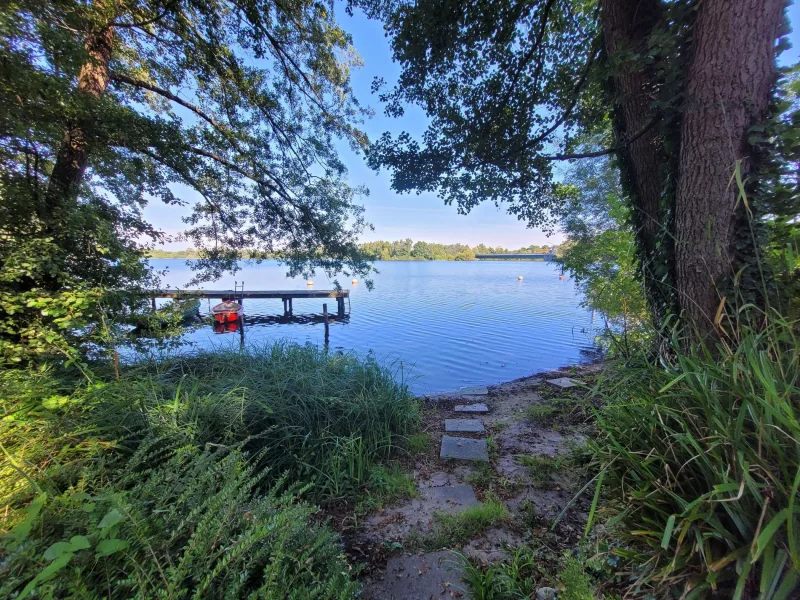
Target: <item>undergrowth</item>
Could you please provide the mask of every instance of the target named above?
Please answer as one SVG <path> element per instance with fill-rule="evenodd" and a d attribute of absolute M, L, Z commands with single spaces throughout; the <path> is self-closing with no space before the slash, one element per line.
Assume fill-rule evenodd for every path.
<path fill-rule="evenodd" d="M 0 374 L 0 391 L 3 395 L 0 444 L 5 459 L 0 467 L 0 497 L 4 538 L 0 568 L 0 592 L 46 597 L 229 598 L 351 598 L 356 592 L 336 534 L 321 523 L 311 503 L 383 503 L 412 491 L 407 477 L 394 468 L 381 466 L 416 428 L 420 408 L 405 386 L 396 382 L 392 372 L 375 362 L 313 348 L 280 344 L 241 352 L 209 352 L 124 367 L 118 377 L 91 372 L 89 364 L 74 364 L 79 376 L 44 369 L 36 372 L 6 371 Z"/>
<path fill-rule="evenodd" d="M 598 413 L 599 439 L 593 443 L 595 466 L 610 502 L 605 513 L 626 545 L 616 552 L 635 566 L 638 575 L 630 594 L 649 592 L 658 597 L 702 598 L 707 597 L 778 599 L 798 598 L 800 570 L 800 343 L 797 324 L 772 313 L 761 313 L 747 306 L 735 315 L 722 315 L 720 338 L 715 344 L 685 344 L 677 338 L 671 342 L 673 353 L 663 356 L 661 365 L 621 369 L 599 388 L 607 405 Z"/>

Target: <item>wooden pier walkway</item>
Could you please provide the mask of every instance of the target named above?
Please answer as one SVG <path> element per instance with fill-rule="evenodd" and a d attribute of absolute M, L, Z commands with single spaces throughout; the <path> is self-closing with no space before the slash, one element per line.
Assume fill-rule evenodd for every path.
<path fill-rule="evenodd" d="M 234 298 L 238 300 L 249 299 L 282 299 L 284 304 L 284 313 L 291 313 L 293 309 L 292 299 L 336 298 L 337 303 L 337 312 L 340 317 L 344 315 L 344 299 L 349 297 L 351 291 L 346 289 L 338 290 L 317 290 L 313 289 L 299 290 L 182 290 L 175 290 L 155 290 L 149 293 L 154 303 L 157 298 L 173 298 L 177 299 L 190 298 L 199 298 L 220 299 L 224 297 Z"/>

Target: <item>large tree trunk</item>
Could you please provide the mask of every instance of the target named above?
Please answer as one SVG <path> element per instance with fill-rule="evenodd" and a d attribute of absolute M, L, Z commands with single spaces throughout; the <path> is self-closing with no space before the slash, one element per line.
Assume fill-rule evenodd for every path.
<path fill-rule="evenodd" d="M 775 58 L 775 41 L 780 29 L 783 10 L 783 0 L 703 0 L 699 3 L 686 85 L 687 98 L 682 119 L 679 180 L 676 201 L 676 250 L 677 286 L 680 305 L 684 313 L 703 335 L 713 332 L 715 315 L 721 300 L 720 290 L 734 272 L 741 255 L 734 246 L 736 212 L 745 209 L 741 201 L 736 211 L 737 187 L 731 180 L 738 160 L 744 178 L 752 168 L 746 134 L 749 127 L 765 118 L 776 77 Z"/>
<path fill-rule="evenodd" d="M 76 200 L 79 185 L 82 179 L 89 160 L 90 141 L 92 132 L 92 118 L 86 118 L 69 125 L 56 158 L 45 197 L 45 218 L 50 221 L 57 220 L 58 213 L 65 205 Z M 99 98 L 106 90 L 109 80 L 109 64 L 113 42 L 113 29 L 108 27 L 88 35 L 85 45 L 89 59 L 81 68 L 78 79 L 77 93 L 86 95 L 93 98 Z"/>
<path fill-rule="evenodd" d="M 614 126 L 618 141 L 628 140 L 645 130 L 619 154 L 624 186 L 632 197 L 633 207 L 632 215 L 640 254 L 641 268 L 656 322 L 663 316 L 664 300 L 669 294 L 662 289 L 665 281 L 663 260 L 659 256 L 659 241 L 663 239 L 664 213 L 662 202 L 663 177 L 660 169 L 666 162 L 656 128 L 652 127 L 654 116 L 651 106 L 656 94 L 656 74 L 639 58 L 646 53 L 646 46 L 653 29 L 662 16 L 661 0 L 601 0 L 600 4 L 605 50 L 613 69 L 613 88 L 615 97 Z"/>

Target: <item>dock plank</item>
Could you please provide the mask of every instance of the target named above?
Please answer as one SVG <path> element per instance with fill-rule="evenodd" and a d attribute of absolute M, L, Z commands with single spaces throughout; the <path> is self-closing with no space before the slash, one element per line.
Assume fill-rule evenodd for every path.
<path fill-rule="evenodd" d="M 223 290 L 153 290 L 148 294 L 153 298 L 219 298 L 227 296 L 248 299 L 279 299 L 328 298 L 342 298 L 349 297 L 350 290 L 315 290 L 253 290 L 245 291 Z"/>

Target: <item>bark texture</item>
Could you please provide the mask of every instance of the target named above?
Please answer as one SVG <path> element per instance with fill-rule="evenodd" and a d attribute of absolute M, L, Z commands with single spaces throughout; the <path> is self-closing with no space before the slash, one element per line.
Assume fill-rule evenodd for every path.
<path fill-rule="evenodd" d="M 649 37 L 661 17 L 662 11 L 660 0 L 600 0 L 602 26 L 606 53 L 614 68 L 613 85 L 616 105 L 614 126 L 618 141 L 630 139 L 652 124 L 654 113 L 651 107 L 655 97 L 656 77 L 651 68 L 645 66 L 636 54 L 644 55 Z M 662 201 L 663 184 L 659 169 L 664 162 L 659 138 L 655 128 L 652 127 L 634 141 L 620 154 L 623 175 L 634 204 L 632 213 L 641 255 L 642 270 L 650 298 L 658 305 L 661 294 L 658 289 L 661 278 L 654 274 L 651 268 L 657 259 L 657 248 L 664 220 Z M 659 307 L 655 305 L 654 318 L 659 320 Z"/>
<path fill-rule="evenodd" d="M 92 126 L 91 119 L 84 119 L 79 122 L 69 124 L 61 145 L 51 174 L 45 199 L 45 217 L 52 219 L 57 216 L 59 209 L 66 203 L 75 199 L 88 162 Z M 82 65 L 78 78 L 77 93 L 92 98 L 99 98 L 106 90 L 109 80 L 109 65 L 113 43 L 113 29 L 108 27 L 88 35 L 85 46 L 88 56 L 87 62 Z"/>
<path fill-rule="evenodd" d="M 699 3 L 686 85 L 687 97 L 682 120 L 675 222 L 677 284 L 679 301 L 684 313 L 703 334 L 713 332 L 715 315 L 721 300 L 720 289 L 734 272 L 740 255 L 734 245 L 736 213 L 737 189 L 731 181 L 738 160 L 744 178 L 752 168 L 747 140 L 747 129 L 765 118 L 776 78 L 775 43 L 782 22 L 783 0 L 703 0 Z"/>

